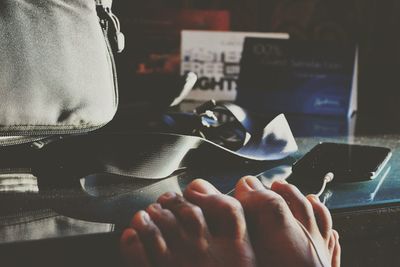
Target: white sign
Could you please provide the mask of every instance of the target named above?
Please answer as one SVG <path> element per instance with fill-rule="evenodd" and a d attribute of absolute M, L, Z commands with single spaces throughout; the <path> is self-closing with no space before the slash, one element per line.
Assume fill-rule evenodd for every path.
<path fill-rule="evenodd" d="M 246 37 L 254 37 L 284 39 L 288 39 L 289 35 L 285 33 L 267 33 L 245 32 L 200 31 L 194 30 L 183 30 L 181 34 L 181 73 L 182 75 L 188 72 L 195 72 L 198 76 L 198 83 L 185 99 L 205 101 L 212 99 L 217 100 L 233 101 L 236 97 L 237 80 L 240 70 L 240 62 L 244 41 Z"/>

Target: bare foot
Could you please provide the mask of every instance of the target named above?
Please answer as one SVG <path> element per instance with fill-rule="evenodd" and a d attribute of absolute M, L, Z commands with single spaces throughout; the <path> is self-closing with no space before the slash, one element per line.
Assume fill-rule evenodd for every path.
<path fill-rule="evenodd" d="M 259 266 L 332 266 L 336 267 L 340 265 L 340 248 L 337 231 L 332 230 L 332 220 L 328 210 L 316 197 L 311 195 L 306 198 L 295 186 L 284 183 L 275 182 L 270 190 L 266 189 L 256 177 L 244 177 L 237 183 L 235 195 L 242 205 L 246 216 L 247 226 Z"/>
<path fill-rule="evenodd" d="M 243 211 L 239 202 L 233 198 L 223 195 L 208 183 L 197 179 L 189 185 L 184 194 L 191 203 L 187 201 L 181 196 L 171 193 L 164 194 L 159 198 L 158 203 L 150 205 L 147 210 L 138 212 L 132 220 L 132 228 L 125 230 L 121 238 L 121 248 L 122 254 L 128 266 L 218 266 L 236 266 L 240 267 L 255 266 L 255 258 L 248 238 Z"/>

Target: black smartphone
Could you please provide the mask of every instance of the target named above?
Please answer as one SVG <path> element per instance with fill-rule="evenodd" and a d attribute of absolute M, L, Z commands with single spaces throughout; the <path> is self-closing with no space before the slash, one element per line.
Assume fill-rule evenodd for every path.
<path fill-rule="evenodd" d="M 326 173 L 331 172 L 335 175 L 334 182 L 356 182 L 374 179 L 380 172 L 389 160 L 392 154 L 390 148 L 363 145 L 332 143 L 325 142 L 317 145 L 303 156 L 303 157 L 294 163 L 292 167 L 292 172 L 298 175 L 312 178 L 319 177 L 323 178 Z"/>

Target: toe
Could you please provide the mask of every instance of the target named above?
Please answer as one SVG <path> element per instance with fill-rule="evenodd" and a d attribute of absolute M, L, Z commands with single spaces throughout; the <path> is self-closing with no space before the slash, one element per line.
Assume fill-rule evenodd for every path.
<path fill-rule="evenodd" d="M 239 202 L 235 199 L 229 196 L 223 195 L 215 195 L 207 198 L 203 201 L 199 201 L 197 204 L 204 210 L 210 230 L 214 237 L 220 237 L 228 239 L 237 240 L 242 240 L 247 238 L 247 233 L 245 219 L 244 215 L 243 210 Z"/>
<path fill-rule="evenodd" d="M 272 184 L 271 189 L 275 192 L 283 197 L 288 205 L 293 215 L 307 230 L 311 232 L 315 230 L 316 224 L 313 210 L 312 206 L 305 196 L 294 186 L 290 184 L 280 182 L 276 182 Z"/>
<path fill-rule="evenodd" d="M 309 248 L 308 245 L 304 248 L 304 244 L 307 244 L 307 239 L 284 199 L 274 191 L 265 189 L 256 177 L 245 177 L 240 180 L 236 187 L 235 195 L 242 205 L 245 213 L 250 236 L 257 260 L 260 266 L 302 266 L 301 262 L 296 265 L 296 261 L 301 258 L 294 254 L 305 254 Z M 284 257 L 289 251 L 293 251 L 293 257 Z"/>
<path fill-rule="evenodd" d="M 249 240 L 243 209 L 239 201 L 229 196 L 222 194 L 206 181 L 200 180 L 196 180 L 187 187 L 184 193 L 185 198 L 200 208 L 203 212 L 209 230 L 210 250 L 211 256 L 214 260 L 218 258 L 216 266 L 255 266 L 255 256 Z"/>
<path fill-rule="evenodd" d="M 175 260 L 180 264 L 177 265 L 190 266 L 194 261 L 202 267 L 205 263 L 209 247 L 208 238 L 209 237 L 207 225 L 202 212 L 200 208 L 185 200 L 182 196 L 172 193 L 168 193 L 163 195 L 158 199 L 159 205 L 161 209 L 170 213 L 175 219 L 174 225 L 170 224 L 169 228 L 173 228 L 170 234 L 168 228 L 163 228 L 162 232 L 167 236 L 167 243 L 171 245 L 171 251 Z M 164 220 L 159 215 L 158 221 Z"/>
<path fill-rule="evenodd" d="M 242 178 L 237 184 L 235 190 L 235 196 L 239 201 L 243 207 L 247 218 L 257 224 L 260 219 L 265 223 L 276 225 L 281 225 L 281 224 L 289 221 L 291 222 L 290 218 L 293 218 L 286 202 L 280 195 L 270 190 L 267 190 L 257 178 L 252 176 L 248 176 Z"/>
<path fill-rule="evenodd" d="M 158 227 L 154 223 L 151 219 L 148 213 L 144 211 L 138 211 L 135 215 L 131 223 L 132 228 L 139 234 L 140 239 L 147 254 L 148 258 L 154 265 L 159 266 L 163 266 L 168 260 L 168 251 L 166 243 Z"/>
<path fill-rule="evenodd" d="M 185 197 L 191 202 L 200 207 L 204 214 L 209 230 L 214 237 L 219 237 L 228 238 L 229 240 L 236 239 L 242 239 L 246 237 L 246 227 L 243 210 L 239 202 L 235 199 L 229 196 L 222 194 L 206 181 L 201 180 L 197 180 L 187 187 L 184 193 Z"/>
<path fill-rule="evenodd" d="M 333 231 L 330 231 L 330 235 L 327 242 L 328 246 L 328 250 L 330 255 L 333 255 L 333 253 L 335 246 L 336 242 L 335 235 Z"/>
<path fill-rule="evenodd" d="M 340 267 L 341 257 L 341 247 L 339 241 L 339 234 L 336 232 L 338 231 L 333 230 L 334 240 L 335 238 L 335 244 L 332 255 L 332 262 L 331 266 L 334 267 Z"/>
<path fill-rule="evenodd" d="M 281 183 L 275 182 L 270 190 L 265 189 L 256 177 L 244 177 L 237 185 L 235 193 L 243 207 L 248 225 L 251 240 L 260 266 L 313 266 L 318 263 L 318 259 L 312 249 L 308 234 L 315 238 L 315 245 L 322 250 L 320 259 L 329 262 L 326 248 L 328 244 L 324 241 L 319 233 L 312 206 L 305 196 L 295 187 L 286 183 Z M 291 253 L 291 257 L 286 257 L 287 253 Z"/>
<path fill-rule="evenodd" d="M 181 227 L 174 214 L 169 210 L 162 208 L 160 204 L 156 203 L 149 206 L 146 210 L 154 222 L 160 230 L 162 234 L 166 241 L 168 247 L 172 250 L 174 250 L 180 246 L 181 242 L 180 231 Z"/>
<path fill-rule="evenodd" d="M 181 196 L 173 193 L 168 193 L 161 196 L 158 200 L 162 207 L 172 212 L 172 213 L 177 219 L 182 227 L 181 231 L 181 235 L 186 239 L 198 240 L 202 240 L 206 238 L 208 231 L 206 222 L 203 215 L 202 210 L 198 207 L 187 201 Z"/>
<path fill-rule="evenodd" d="M 196 198 L 200 193 L 200 196 L 205 194 L 210 195 L 221 194 L 213 185 L 206 181 L 201 179 L 196 179 L 191 182 L 186 188 L 184 192 L 185 199 L 186 198 Z"/>
<path fill-rule="evenodd" d="M 258 178 L 251 176 L 246 176 L 242 178 L 241 178 L 238 182 L 235 189 L 235 197 L 238 199 L 244 199 L 247 195 L 248 194 L 254 191 L 265 191 L 267 190 L 263 185 L 258 179 Z"/>
<path fill-rule="evenodd" d="M 308 195 L 307 198 L 311 204 L 313 209 L 317 224 L 322 236 L 326 241 L 330 238 L 332 227 L 332 218 L 330 213 L 327 207 L 321 202 L 320 201 L 318 197 L 314 195 Z"/>
<path fill-rule="evenodd" d="M 123 233 L 120 240 L 120 249 L 125 266 L 136 266 L 151 267 L 150 263 L 148 260 L 146 252 L 137 232 L 131 228 L 127 228 Z"/>

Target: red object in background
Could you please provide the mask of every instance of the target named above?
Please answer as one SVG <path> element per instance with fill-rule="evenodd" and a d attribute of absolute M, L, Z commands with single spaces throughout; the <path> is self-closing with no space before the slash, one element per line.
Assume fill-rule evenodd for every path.
<path fill-rule="evenodd" d="M 178 18 L 178 22 L 179 28 L 184 29 L 210 30 L 226 31 L 230 30 L 230 15 L 229 11 L 225 10 L 180 10 Z"/>
<path fill-rule="evenodd" d="M 207 10 L 185 9 L 165 9 L 152 8 L 148 9 L 140 10 L 130 12 L 128 17 L 123 15 L 122 20 L 128 24 L 127 27 L 132 28 L 144 33 L 157 32 L 163 35 L 168 35 L 172 33 L 179 36 L 181 29 L 214 30 L 225 31 L 230 29 L 230 12 L 227 10 Z"/>
<path fill-rule="evenodd" d="M 171 73 L 178 74 L 180 63 L 180 34 L 182 29 L 211 30 L 226 31 L 230 30 L 230 12 L 226 10 L 210 10 L 178 9 L 152 8 L 141 10 L 120 10 L 118 15 L 121 21 L 121 27 L 126 35 L 127 43 L 126 52 L 127 56 L 124 60 L 129 60 L 131 74 L 135 73 L 139 74 L 162 73 Z"/>

